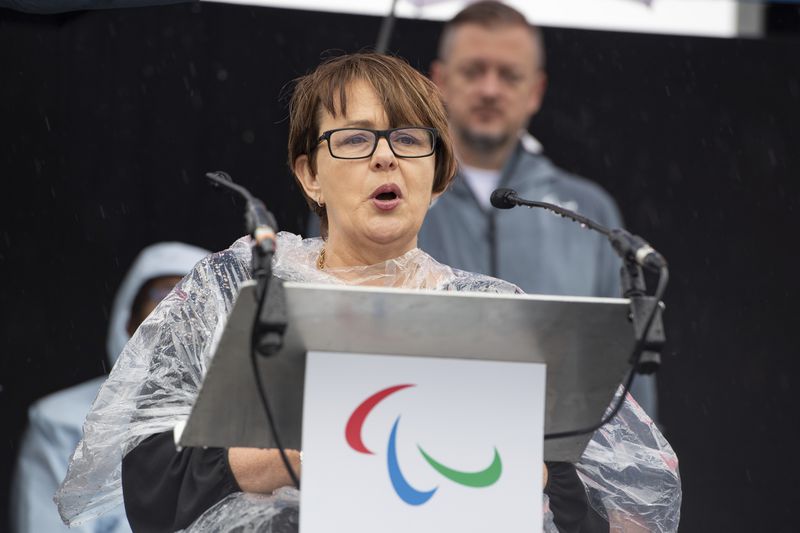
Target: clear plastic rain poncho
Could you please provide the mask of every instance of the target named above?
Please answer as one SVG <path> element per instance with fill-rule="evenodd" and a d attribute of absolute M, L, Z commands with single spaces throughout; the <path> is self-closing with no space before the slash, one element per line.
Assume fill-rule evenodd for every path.
<path fill-rule="evenodd" d="M 66 523 L 80 524 L 122 504 L 121 459 L 148 436 L 170 430 L 188 418 L 241 282 L 250 278 L 250 240 L 243 237 L 226 250 L 203 259 L 160 304 L 131 338 L 99 393 L 84 424 L 84 436 L 73 455 L 66 479 L 55 496 L 61 514 Z M 628 397 L 617 418 L 595 433 L 577 467 L 589 495 L 590 504 L 610 521 L 612 531 L 677 531 L 681 496 L 677 456 L 646 414 Z M 455 270 L 439 263 L 417 248 L 398 258 L 380 264 L 363 267 L 317 269 L 316 262 L 322 247 L 322 239 L 304 239 L 288 233 L 279 233 L 272 274 L 287 281 L 505 293 L 520 292 L 516 286 L 494 278 Z M 289 487 L 269 496 L 234 493 L 205 512 L 187 531 L 247 531 L 276 532 L 296 518 L 300 493 Z M 545 495 L 545 531 L 556 531 Z"/>

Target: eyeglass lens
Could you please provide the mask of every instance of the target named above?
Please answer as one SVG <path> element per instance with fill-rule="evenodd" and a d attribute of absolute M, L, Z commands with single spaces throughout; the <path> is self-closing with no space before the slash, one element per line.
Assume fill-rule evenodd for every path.
<path fill-rule="evenodd" d="M 351 158 L 365 157 L 371 154 L 376 143 L 376 133 L 369 130 L 347 129 L 333 132 L 330 136 L 329 142 L 332 155 L 336 157 Z M 390 146 L 396 155 L 411 157 L 429 155 L 433 150 L 433 136 L 430 131 L 422 128 L 402 128 L 391 131 L 388 136 Z"/>

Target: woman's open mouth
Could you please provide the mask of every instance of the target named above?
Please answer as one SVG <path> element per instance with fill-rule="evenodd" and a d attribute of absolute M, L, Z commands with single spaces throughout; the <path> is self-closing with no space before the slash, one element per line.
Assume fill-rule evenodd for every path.
<path fill-rule="evenodd" d="M 374 205 L 379 209 L 388 211 L 394 209 L 400 202 L 402 198 L 402 194 L 399 187 L 394 182 L 380 186 L 370 195 Z"/>

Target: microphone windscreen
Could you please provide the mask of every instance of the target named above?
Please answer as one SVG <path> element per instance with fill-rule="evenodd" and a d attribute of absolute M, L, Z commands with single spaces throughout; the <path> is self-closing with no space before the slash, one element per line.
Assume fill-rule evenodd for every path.
<path fill-rule="evenodd" d="M 491 193 L 490 201 L 492 206 L 499 209 L 509 209 L 514 207 L 518 204 L 511 199 L 511 196 L 516 196 L 516 192 L 514 190 L 507 188 L 498 188 Z"/>

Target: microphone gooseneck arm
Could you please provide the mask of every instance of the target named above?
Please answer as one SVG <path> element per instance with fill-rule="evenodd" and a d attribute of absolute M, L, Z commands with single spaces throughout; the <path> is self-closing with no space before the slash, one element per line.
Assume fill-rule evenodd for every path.
<path fill-rule="evenodd" d="M 246 201 L 245 222 L 247 232 L 266 253 L 274 253 L 275 233 L 277 224 L 274 216 L 266 208 L 262 201 L 255 197 L 245 188 L 233 182 L 231 176 L 223 171 L 206 172 L 207 178 L 215 188 L 225 188 L 239 195 Z"/>
<path fill-rule="evenodd" d="M 557 205 L 545 202 L 529 200 L 519 197 L 514 189 L 500 188 L 492 192 L 491 203 L 497 209 L 509 209 L 517 206 L 534 207 L 542 208 L 562 217 L 575 221 L 585 228 L 589 228 L 606 236 L 617 253 L 626 261 L 633 261 L 637 264 L 656 273 L 660 273 L 662 267 L 666 267 L 666 260 L 648 243 L 644 239 L 620 228 L 610 229 L 596 222 L 589 218 Z"/>
<path fill-rule="evenodd" d="M 587 227 L 599 232 L 606 236 L 610 236 L 610 230 L 604 226 L 590 219 L 572 211 L 551 203 L 529 200 L 519 197 L 514 189 L 500 188 L 493 191 L 490 200 L 493 207 L 500 209 L 509 209 L 517 206 L 534 207 L 542 208 L 562 217 L 568 218 L 578 223 L 583 227 Z"/>

